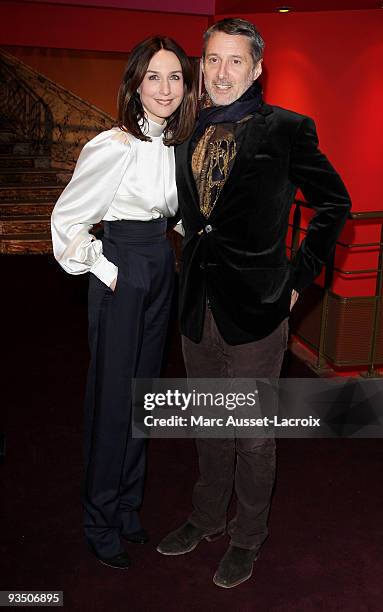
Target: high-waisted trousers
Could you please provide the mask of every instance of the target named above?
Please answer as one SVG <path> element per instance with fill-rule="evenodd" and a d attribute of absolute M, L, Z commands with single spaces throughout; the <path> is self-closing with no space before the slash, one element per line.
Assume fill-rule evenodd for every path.
<path fill-rule="evenodd" d="M 237 509 L 234 518 L 229 522 L 227 530 L 231 538 L 231 544 L 246 549 L 258 551 L 268 534 L 267 524 L 275 475 L 276 462 L 275 443 L 274 438 L 247 438 L 196 438 L 196 444 L 198 453 L 200 474 L 193 491 L 193 510 L 189 518 L 190 522 L 209 533 L 218 532 L 226 528 L 228 506 L 234 489 L 237 500 Z M 288 336 L 288 320 L 286 319 L 268 336 L 258 341 L 233 346 L 226 343 L 219 332 L 211 310 L 207 307 L 205 317 L 203 335 L 200 343 L 195 343 L 186 337 L 182 337 L 184 357 L 188 378 L 278 378 L 287 344 Z"/>
<path fill-rule="evenodd" d="M 109 558 L 123 551 L 120 537 L 121 533 L 131 533 L 141 528 L 138 513 L 142 501 L 146 462 L 145 440 L 131 437 L 132 398 L 131 393 L 131 378 L 159 377 L 170 309 L 174 275 L 174 254 L 166 236 L 166 218 L 150 221 L 127 221 L 104 222 L 103 254 L 118 267 L 118 277 L 114 292 L 94 275 L 90 275 L 88 302 L 90 360 L 85 401 L 85 460 L 83 486 L 84 528 L 86 540 L 95 554 L 102 558 Z"/>

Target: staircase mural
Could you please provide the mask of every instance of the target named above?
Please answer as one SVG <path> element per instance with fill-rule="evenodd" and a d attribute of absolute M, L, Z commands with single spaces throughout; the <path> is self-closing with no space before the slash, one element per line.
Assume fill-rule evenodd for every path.
<path fill-rule="evenodd" d="M 52 252 L 50 233 L 50 214 L 57 199 L 70 179 L 76 160 L 83 145 L 102 130 L 108 129 L 116 122 L 112 117 L 35 71 L 13 56 L 0 49 L 0 254 L 43 254 Z"/>

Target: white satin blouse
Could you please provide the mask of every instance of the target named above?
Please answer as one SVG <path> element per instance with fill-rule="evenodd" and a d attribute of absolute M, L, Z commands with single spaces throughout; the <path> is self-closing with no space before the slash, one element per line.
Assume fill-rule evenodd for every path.
<path fill-rule="evenodd" d="M 86 144 L 80 154 L 71 180 L 59 198 L 52 213 L 51 222 L 52 239 L 54 256 L 63 268 L 71 274 L 93 273 L 108 286 L 117 278 L 118 268 L 103 255 L 102 242 L 89 233 L 93 225 L 102 220 L 137 220 L 146 221 L 162 217 L 171 217 L 176 214 L 178 205 L 175 175 L 174 148 L 163 145 L 163 132 L 165 125 L 160 125 L 148 119 L 146 134 L 151 137 L 152 142 L 144 142 L 117 128 L 102 132 Z"/>

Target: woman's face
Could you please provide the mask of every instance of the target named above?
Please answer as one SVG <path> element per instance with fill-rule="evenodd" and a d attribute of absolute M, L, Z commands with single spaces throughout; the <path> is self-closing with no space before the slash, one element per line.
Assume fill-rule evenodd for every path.
<path fill-rule="evenodd" d="M 173 52 L 162 49 L 152 57 L 143 80 L 138 90 L 144 110 L 149 118 L 155 122 L 161 124 L 178 108 L 182 101 L 184 94 L 184 86 L 182 70 L 180 62 L 177 56 Z"/>

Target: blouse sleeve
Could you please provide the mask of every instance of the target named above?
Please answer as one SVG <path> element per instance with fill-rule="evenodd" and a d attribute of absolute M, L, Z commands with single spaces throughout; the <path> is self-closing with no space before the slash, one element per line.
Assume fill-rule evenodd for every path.
<path fill-rule="evenodd" d="M 120 130 L 113 129 L 101 133 L 85 145 L 80 154 L 71 180 L 64 190 L 57 202 L 52 213 L 51 222 L 52 239 L 54 256 L 63 268 L 71 274 L 81 274 L 89 271 L 93 273 L 103 282 L 109 286 L 117 276 L 118 268 L 104 256 L 102 250 L 102 242 L 89 233 L 90 229 L 103 218 L 112 202 L 129 163 L 131 146 L 128 135 Z"/>

